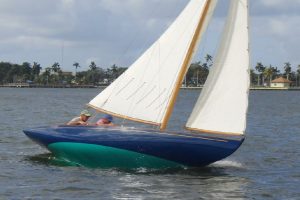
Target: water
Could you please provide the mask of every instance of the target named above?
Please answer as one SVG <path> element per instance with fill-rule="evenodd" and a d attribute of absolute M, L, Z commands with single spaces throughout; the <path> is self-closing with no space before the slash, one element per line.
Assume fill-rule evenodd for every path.
<path fill-rule="evenodd" d="M 22 132 L 23 128 L 62 123 L 76 115 L 81 111 L 83 105 L 98 93 L 98 89 L 18 89 L 0 88 L 0 153 L 0 199 L 300 199 L 300 193 L 298 189 L 300 181 L 300 92 L 276 91 L 253 91 L 250 95 L 250 103 L 246 141 L 238 151 L 228 158 L 204 168 L 196 169 L 153 170 L 141 169 L 127 171 L 115 169 L 92 169 L 80 167 L 71 167 L 55 161 L 47 151 L 30 141 Z M 170 124 L 170 129 L 175 129 L 181 128 L 195 101 L 199 91 L 182 91 Z"/>

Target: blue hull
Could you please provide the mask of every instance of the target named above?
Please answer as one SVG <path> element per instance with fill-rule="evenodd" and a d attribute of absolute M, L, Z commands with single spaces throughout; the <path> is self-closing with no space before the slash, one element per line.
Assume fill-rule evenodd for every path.
<path fill-rule="evenodd" d="M 112 165 L 107 164 L 102 166 L 117 167 L 121 167 L 130 157 L 134 162 L 133 167 L 151 167 L 151 162 L 157 158 L 155 162 L 162 161 L 189 167 L 199 167 L 207 165 L 225 158 L 229 156 L 237 150 L 244 141 L 244 137 L 213 137 L 205 134 L 188 132 L 180 133 L 153 131 L 129 128 L 113 127 L 73 126 L 56 126 L 54 127 L 46 127 L 24 130 L 25 134 L 34 141 L 42 146 L 46 147 L 51 152 L 72 161 L 75 159 L 77 163 L 81 162 L 80 158 L 86 161 L 91 157 L 90 163 L 96 163 L 94 167 L 100 166 L 109 158 Z M 71 148 L 67 148 L 67 144 L 77 144 L 77 148 L 78 152 Z M 84 150 L 80 151 L 80 144 L 84 145 Z M 152 158 L 147 160 L 147 166 L 143 163 L 147 158 Z M 81 152 L 81 156 L 75 157 L 78 153 Z M 59 146 L 59 150 L 54 148 Z M 104 151 L 102 147 L 107 147 Z M 140 157 L 131 158 L 138 155 Z M 117 162 L 122 159 L 121 163 Z"/>

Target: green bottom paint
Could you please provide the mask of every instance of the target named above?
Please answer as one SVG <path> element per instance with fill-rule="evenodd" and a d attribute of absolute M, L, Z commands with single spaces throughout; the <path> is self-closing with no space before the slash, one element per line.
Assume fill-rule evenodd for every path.
<path fill-rule="evenodd" d="M 54 143 L 49 145 L 48 148 L 54 155 L 61 159 L 67 160 L 69 162 L 82 166 L 96 168 L 94 167 L 105 168 L 157 168 L 155 169 L 168 168 L 181 167 L 183 166 L 177 163 L 152 156 L 126 150 L 104 146 L 98 145 L 79 143 L 74 143 L 63 142 L 59 143 Z"/>

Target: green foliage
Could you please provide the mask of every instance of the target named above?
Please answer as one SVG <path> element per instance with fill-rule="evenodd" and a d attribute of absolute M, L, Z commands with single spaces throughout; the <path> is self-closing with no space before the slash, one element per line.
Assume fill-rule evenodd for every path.
<path fill-rule="evenodd" d="M 31 64 L 27 62 L 25 62 L 21 65 L 17 64 L 13 64 L 6 62 L 1 62 L 0 65 L 0 83 L 4 83 L 19 82 L 24 82 L 31 79 L 32 77 L 32 71 Z"/>
<path fill-rule="evenodd" d="M 261 86 L 262 86 L 269 84 L 270 86 L 270 83 L 273 79 L 278 77 L 282 75 L 278 69 L 278 68 L 271 65 L 267 66 L 264 65 L 260 62 L 258 62 L 255 67 L 256 72 L 253 70 L 251 74 L 251 81 L 252 85 Z"/>
<path fill-rule="evenodd" d="M 192 63 L 186 75 L 186 80 L 187 86 L 199 86 L 204 85 L 205 82 L 209 73 L 209 70 L 213 63 L 213 58 L 211 55 L 207 54 L 204 59 L 205 59 L 205 63 L 204 61 L 203 63 L 199 61 L 199 62 Z"/>
<path fill-rule="evenodd" d="M 21 64 L 14 64 L 7 62 L 0 62 L 0 84 L 23 82 L 23 83 L 29 81 L 35 84 L 40 84 L 45 85 L 50 84 L 54 85 L 59 84 L 93 85 L 105 85 L 109 84 L 119 77 L 127 68 L 114 65 L 105 69 L 97 66 L 93 60 L 88 66 L 88 70 L 77 72 L 77 69 L 81 67 L 78 62 L 74 62 L 75 72 L 76 70 L 75 77 L 70 73 L 63 72 L 58 62 L 56 62 L 52 65 L 48 67 L 42 72 L 42 68 L 40 64 L 36 62 L 32 64 L 25 62 Z M 298 65 L 295 72 L 292 71 L 292 65 L 288 62 L 284 63 L 284 73 L 282 74 L 277 68 L 272 66 L 273 65 L 266 66 L 259 62 L 255 65 L 255 69 L 250 70 L 250 76 L 252 85 L 265 85 L 265 83 L 270 83 L 271 80 L 280 76 L 285 76 L 297 85 L 300 81 L 300 65 Z M 204 85 L 205 82 L 209 73 L 210 68 L 213 64 L 213 59 L 211 55 L 206 55 L 202 61 L 192 63 L 186 75 L 185 80 L 187 86 L 199 86 Z"/>
<path fill-rule="evenodd" d="M 289 80 L 289 78 L 291 74 L 292 70 L 291 65 L 289 62 L 285 62 L 287 63 L 284 63 L 284 68 L 285 74 L 288 80 Z"/>
<path fill-rule="evenodd" d="M 76 68 L 76 71 L 78 67 L 79 69 L 81 67 L 78 62 L 76 62 L 72 65 Z"/>

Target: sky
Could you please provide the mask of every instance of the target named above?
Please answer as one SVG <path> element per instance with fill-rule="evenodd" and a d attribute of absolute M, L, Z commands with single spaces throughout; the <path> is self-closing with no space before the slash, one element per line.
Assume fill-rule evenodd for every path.
<path fill-rule="evenodd" d="M 15 63 L 38 62 L 44 68 L 51 66 L 55 62 L 59 62 L 64 71 L 75 71 L 73 63 L 78 62 L 81 66 L 80 70 L 87 70 L 91 61 L 95 61 L 97 66 L 105 68 L 115 64 L 119 66 L 128 67 L 162 34 L 187 4 L 189 0 L 0 0 L 0 61 Z M 265 65 L 273 65 L 282 70 L 285 62 L 291 62 L 294 71 L 300 63 L 300 0 L 250 0 L 250 26 L 251 66 L 255 66 L 256 62 L 261 62 Z M 199 47 L 199 51 L 194 59 L 195 61 L 203 59 L 204 55 L 208 54 L 215 55 L 227 12 L 229 0 L 219 0 L 215 13 L 202 42 Z"/>

